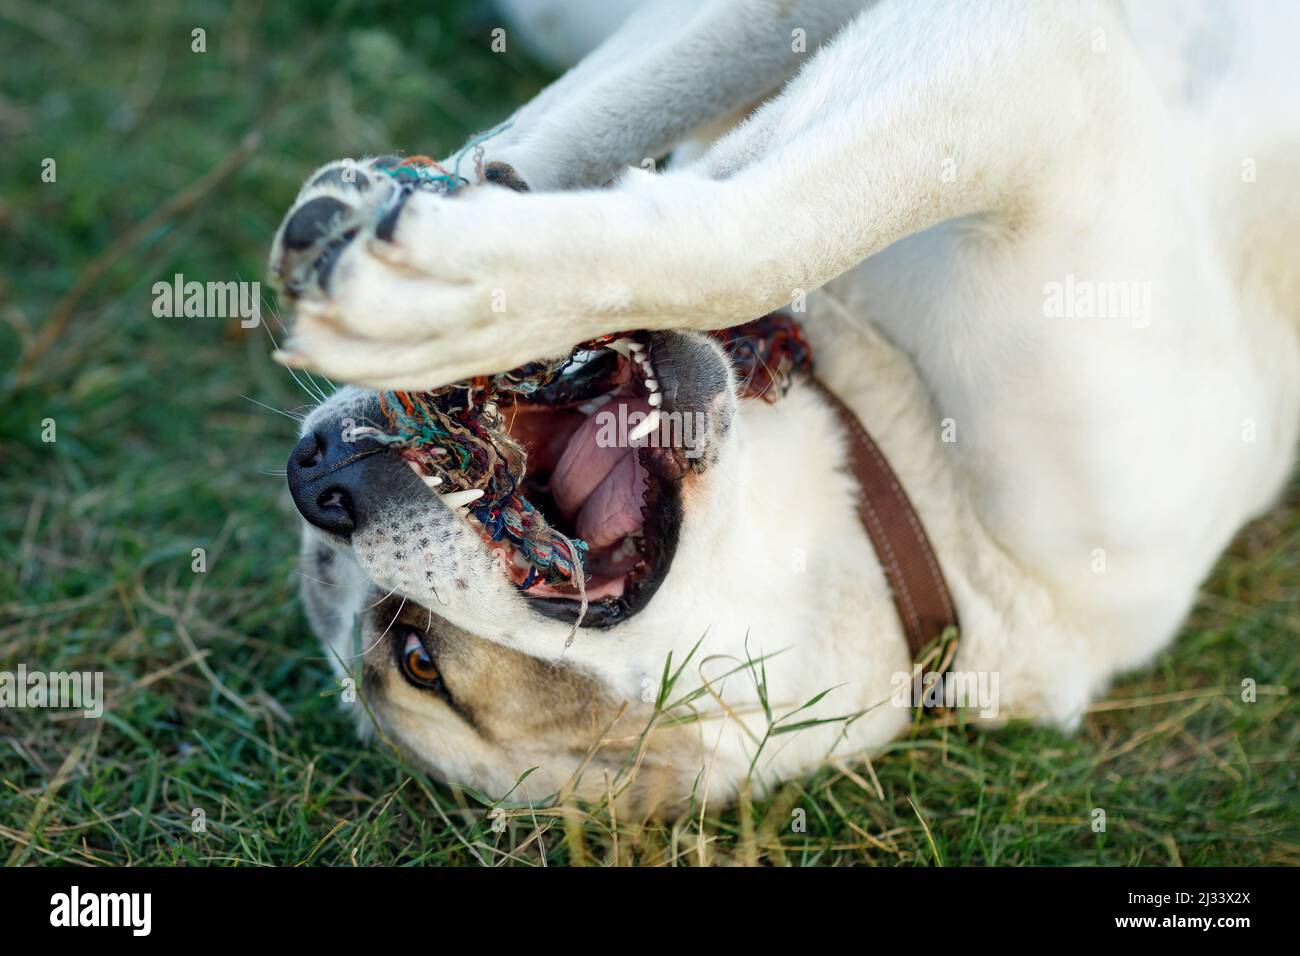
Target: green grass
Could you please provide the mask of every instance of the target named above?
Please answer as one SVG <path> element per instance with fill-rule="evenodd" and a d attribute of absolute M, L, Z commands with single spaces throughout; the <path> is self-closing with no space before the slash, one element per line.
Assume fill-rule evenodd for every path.
<path fill-rule="evenodd" d="M 432 784 L 387 750 L 359 745 L 295 598 L 294 519 L 279 476 L 295 424 L 247 399 L 290 411 L 310 401 L 270 359 L 266 332 L 210 319 L 154 319 L 150 286 L 179 272 L 199 280 L 259 279 L 271 234 L 304 174 L 327 158 L 393 149 L 441 155 L 536 91 L 546 78 L 517 52 L 490 54 L 486 24 L 460 15 L 410 14 L 411 5 L 236 3 L 0 5 L 0 232 L 0 668 L 104 670 L 111 703 L 104 720 L 57 719 L 48 712 L 0 711 L 0 862 L 32 864 L 479 864 L 645 863 L 900 864 L 1298 864 L 1296 638 L 1300 622 L 1300 493 L 1245 532 L 1218 567 L 1181 638 L 1150 670 L 1121 683 L 1074 737 L 1023 725 L 992 734 L 925 725 L 872 760 L 831 767 L 733 811 L 644 826 L 592 809 L 561 816 L 520 814 L 498 833 L 473 795 Z M 61 312 L 68 324 L 22 375 L 19 356 Z M 1249 676 L 1260 686 L 1257 703 L 1242 703 L 1239 686 Z M 191 549 L 207 549 L 208 573 L 191 573 Z M 207 53 L 190 52 L 192 28 L 207 29 Z M 40 181 L 43 158 L 57 160 L 57 182 Z M 44 418 L 56 420 L 57 442 L 40 441 Z M 1104 834 L 1089 826 L 1096 807 L 1108 814 Z M 206 814 L 206 833 L 191 832 L 194 808 Z M 255 151 L 236 152 L 252 131 L 261 134 Z M 792 830 L 793 810 L 805 811 L 806 830 Z M 224 165 L 230 174 L 217 184 L 203 178 Z"/>

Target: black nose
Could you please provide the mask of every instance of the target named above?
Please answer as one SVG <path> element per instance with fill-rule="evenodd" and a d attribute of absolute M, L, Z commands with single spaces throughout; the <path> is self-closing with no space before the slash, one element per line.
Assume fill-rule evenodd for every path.
<path fill-rule="evenodd" d="M 296 507 L 306 520 L 324 531 L 347 538 L 356 530 L 360 516 L 358 507 L 362 499 L 362 484 L 366 470 L 362 465 L 372 456 L 383 452 L 385 447 L 372 439 L 346 440 L 343 432 L 323 429 L 306 434 L 290 454 L 287 467 L 287 481 Z"/>

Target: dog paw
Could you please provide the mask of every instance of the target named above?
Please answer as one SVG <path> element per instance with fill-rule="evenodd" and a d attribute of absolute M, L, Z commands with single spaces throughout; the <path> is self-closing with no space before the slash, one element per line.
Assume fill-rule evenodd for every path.
<path fill-rule="evenodd" d="M 630 226 L 603 213 L 610 200 L 601 200 L 596 215 L 589 199 L 571 194 L 523 195 L 529 186 L 505 162 L 473 166 L 474 184 L 460 176 L 454 165 L 388 156 L 359 162 L 343 160 L 320 169 L 306 183 L 274 239 L 269 271 L 271 280 L 294 305 L 295 322 L 280 362 L 308 367 L 353 383 L 382 388 L 428 388 L 566 353 L 578 342 L 619 328 L 628 303 L 627 285 L 615 276 L 617 264 L 633 257 L 614 253 L 612 236 L 633 234 Z"/>
<path fill-rule="evenodd" d="M 407 160 L 391 155 L 359 161 L 347 159 L 327 164 L 309 177 L 277 232 L 272 248 L 269 272 L 272 283 L 291 298 L 320 299 L 328 296 L 331 273 L 347 246 L 364 233 L 386 242 L 391 241 L 393 228 L 406 202 L 419 191 L 443 195 L 467 188 L 471 183 L 452 169 L 417 157 Z M 528 192 L 528 185 L 508 163 L 496 162 L 482 166 L 480 181 L 519 192 Z"/>

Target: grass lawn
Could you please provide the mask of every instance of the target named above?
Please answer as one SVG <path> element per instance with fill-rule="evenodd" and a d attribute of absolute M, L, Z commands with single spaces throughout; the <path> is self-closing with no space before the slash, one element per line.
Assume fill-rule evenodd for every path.
<path fill-rule="evenodd" d="M 236 320 L 153 317 L 151 286 L 178 273 L 197 281 L 260 280 L 271 234 L 306 173 L 328 158 L 392 150 L 443 155 L 538 90 L 547 77 L 516 50 L 489 52 L 490 19 L 413 12 L 429 5 L 189 0 L 183 3 L 0 4 L 0 518 L 0 670 L 103 670 L 110 701 L 103 720 L 70 719 L 52 711 L 0 710 L 0 861 L 12 864 L 729 864 L 1300 864 L 1296 633 L 1300 631 L 1300 485 L 1272 514 L 1244 532 L 1211 578 L 1182 636 L 1149 670 L 1119 683 L 1074 736 L 1023 725 L 992 733 L 923 725 L 870 762 L 846 761 L 733 810 L 643 827 L 594 808 L 562 816 L 524 813 L 495 828 L 479 796 L 436 785 L 382 748 L 361 747 L 335 698 L 337 689 L 296 600 L 296 522 L 281 476 L 296 424 L 272 409 L 300 410 L 314 400 L 267 356 L 281 329 L 268 292 L 264 327 L 244 331 Z M 192 572 L 193 548 L 205 548 L 207 572 Z M 206 53 L 191 50 L 194 28 L 206 29 Z M 1093 832 L 1093 808 L 1105 809 L 1106 831 Z M 1253 678 L 1258 698 L 1243 703 L 1241 684 Z M 56 181 L 42 180 L 45 159 L 55 160 Z M 56 442 L 42 441 L 45 420 L 53 419 Z"/>

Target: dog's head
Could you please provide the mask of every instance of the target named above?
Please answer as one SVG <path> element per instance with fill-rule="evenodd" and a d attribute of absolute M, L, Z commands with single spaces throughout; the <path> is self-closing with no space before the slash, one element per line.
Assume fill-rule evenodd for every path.
<path fill-rule="evenodd" d="M 729 360 L 717 342 L 698 333 L 638 333 L 581 355 L 547 388 L 497 410 L 510 438 L 528 452 L 523 492 L 554 529 L 586 542 L 586 614 L 577 588 L 528 582 L 529 561 L 506 538 L 492 542 L 461 496 L 433 482 L 372 431 L 388 426 L 377 393 L 346 387 L 310 414 L 288 464 L 288 481 L 295 504 L 304 519 L 303 586 L 309 617 L 341 674 L 359 680 L 364 706 L 357 710 L 438 776 L 503 795 L 524 770 L 538 768 L 528 784 L 532 798 L 563 790 L 582 767 L 589 782 L 601 781 L 600 766 L 620 767 L 653 713 L 667 654 L 698 639 L 716 595 L 710 565 L 718 560 L 715 533 L 731 519 L 729 497 L 717 494 L 715 478 L 733 453 L 736 388 Z M 698 745 L 691 733 L 659 733 L 640 759 L 639 803 L 686 792 L 700 764 L 683 752 Z"/>

